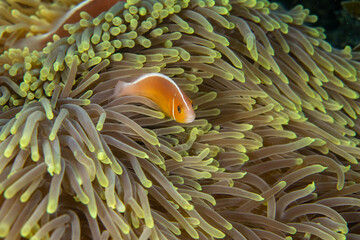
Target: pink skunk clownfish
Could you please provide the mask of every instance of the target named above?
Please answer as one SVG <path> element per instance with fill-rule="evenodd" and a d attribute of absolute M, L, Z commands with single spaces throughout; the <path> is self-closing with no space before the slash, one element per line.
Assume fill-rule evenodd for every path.
<path fill-rule="evenodd" d="M 195 113 L 193 109 L 191 100 L 187 96 L 176 84 L 172 79 L 163 74 L 157 73 L 153 73 L 149 74 L 145 74 L 138 77 L 134 81 L 127 83 L 128 82 L 119 81 L 115 87 L 113 98 L 117 97 L 131 95 L 136 95 L 145 97 L 150 99 L 155 102 L 166 115 L 173 118 L 176 121 L 182 123 L 191 123 L 195 118 Z"/>

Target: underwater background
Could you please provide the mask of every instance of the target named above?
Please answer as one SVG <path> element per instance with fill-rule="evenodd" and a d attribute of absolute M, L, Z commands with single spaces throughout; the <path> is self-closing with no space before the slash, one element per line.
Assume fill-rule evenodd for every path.
<path fill-rule="evenodd" d="M 287 1 L 285 0 L 281 1 L 273 1 L 275 2 L 281 3 L 287 10 L 299 4 L 303 5 L 304 7 L 309 9 L 312 13 L 318 16 L 318 20 L 314 25 L 323 27 L 326 31 L 327 40 L 331 45 L 335 47 L 342 48 L 346 45 L 354 47 L 359 44 L 360 40 L 360 23 L 359 19 L 360 13 L 360 5 L 359 1 L 330 0 L 318 0 L 314 1 L 308 0 L 291 0 Z M 350 5 L 352 1 L 354 4 Z M 343 7 L 341 3 L 344 3 Z"/>

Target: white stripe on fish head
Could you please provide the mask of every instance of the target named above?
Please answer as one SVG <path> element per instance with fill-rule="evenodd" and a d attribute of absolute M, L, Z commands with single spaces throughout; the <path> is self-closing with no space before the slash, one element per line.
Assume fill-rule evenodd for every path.
<path fill-rule="evenodd" d="M 172 103 L 172 116 L 174 120 L 176 120 L 175 115 L 175 100 L 176 94 L 173 98 Z"/>

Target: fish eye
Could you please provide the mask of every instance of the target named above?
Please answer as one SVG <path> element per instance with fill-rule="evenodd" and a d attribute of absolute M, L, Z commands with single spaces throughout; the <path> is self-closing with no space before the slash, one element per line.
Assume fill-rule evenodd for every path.
<path fill-rule="evenodd" d="M 177 106 L 178 113 L 181 113 L 181 110 L 180 106 Z"/>

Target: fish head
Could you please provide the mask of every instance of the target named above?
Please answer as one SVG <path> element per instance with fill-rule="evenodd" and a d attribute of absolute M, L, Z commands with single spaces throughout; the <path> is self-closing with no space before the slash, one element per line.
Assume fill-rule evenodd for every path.
<path fill-rule="evenodd" d="M 175 94 L 173 97 L 171 110 L 172 108 L 172 116 L 175 121 L 182 123 L 189 123 L 193 122 L 196 116 L 192 105 L 192 101 L 190 100 L 186 94 L 181 91 L 181 94 Z"/>

